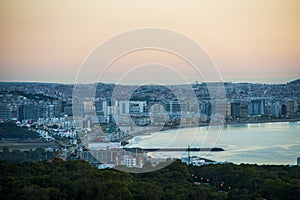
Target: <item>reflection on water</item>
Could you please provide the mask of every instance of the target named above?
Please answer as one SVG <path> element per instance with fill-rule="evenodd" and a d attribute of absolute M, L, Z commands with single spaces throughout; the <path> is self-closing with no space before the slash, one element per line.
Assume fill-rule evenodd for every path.
<path fill-rule="evenodd" d="M 233 125 L 225 125 L 219 137 L 219 131 L 208 131 L 209 127 L 192 128 L 186 129 L 171 130 L 163 132 L 155 133 L 151 135 L 143 136 L 139 136 L 129 141 L 130 142 L 129 146 L 148 147 L 157 147 L 162 148 L 169 147 L 186 147 L 190 145 L 193 147 L 220 147 L 226 150 L 222 152 L 192 152 L 191 155 L 201 156 L 205 156 L 206 158 L 218 161 L 228 161 L 236 163 L 278 164 L 296 164 L 296 160 L 300 155 L 300 122 L 278 122 L 274 123 L 241 124 Z M 187 153 L 179 152 L 155 152 L 150 154 L 155 157 L 175 157 L 179 158 L 187 155 Z"/>

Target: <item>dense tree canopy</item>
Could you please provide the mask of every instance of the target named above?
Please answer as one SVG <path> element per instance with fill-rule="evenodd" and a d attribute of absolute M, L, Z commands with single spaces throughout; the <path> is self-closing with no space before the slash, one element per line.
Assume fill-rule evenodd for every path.
<path fill-rule="evenodd" d="M 47 151 L 43 148 L 38 148 L 34 150 L 26 151 L 15 150 L 9 151 L 9 149 L 7 148 L 3 148 L 1 152 L 0 150 L 0 160 L 4 160 L 8 162 L 8 163 L 21 162 L 30 161 L 28 162 L 33 162 L 45 160 L 49 160 L 56 156 L 56 153 L 54 152 Z"/>
<path fill-rule="evenodd" d="M 242 165 L 227 164 L 225 165 L 210 165 L 198 167 L 190 166 L 190 172 L 192 173 L 194 181 L 202 182 L 218 188 L 219 190 L 228 192 L 228 199 L 256 199 L 260 198 L 269 199 L 299 199 L 300 195 L 300 167 L 296 166 L 265 165 L 264 166 L 240 164 Z"/>
<path fill-rule="evenodd" d="M 31 138 L 32 139 L 39 138 L 38 134 L 37 134 L 32 131 L 28 130 L 28 128 L 26 127 L 22 128 L 15 125 L 14 123 L 10 122 L 8 123 L 0 123 L 0 139 L 6 139 L 10 138 L 19 139 L 27 139 Z"/>
<path fill-rule="evenodd" d="M 300 195 L 300 167 L 276 166 L 238 165 L 227 164 L 225 165 L 209 165 L 200 167 L 188 166 L 177 161 L 165 168 L 149 173 L 131 174 L 114 170 L 99 170 L 91 166 L 87 162 L 81 161 L 63 161 L 59 159 L 54 159 L 51 161 L 41 161 L 34 163 L 29 162 L 8 164 L 6 161 L 0 161 L 0 199 L 264 199 L 297 199 Z"/>

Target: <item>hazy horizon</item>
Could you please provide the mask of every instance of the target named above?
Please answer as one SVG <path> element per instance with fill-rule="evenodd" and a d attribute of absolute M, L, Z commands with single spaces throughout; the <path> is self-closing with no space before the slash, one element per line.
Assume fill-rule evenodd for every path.
<path fill-rule="evenodd" d="M 72 82 L 74 83 L 56 82 L 38 81 L 12 81 L 14 80 L 6 81 L 2 81 L 1 79 L 0 83 L 36 83 L 55 84 L 59 84 L 72 85 L 76 83 Z M 286 84 L 293 81 L 300 80 L 300 78 L 295 78 L 297 79 L 293 79 L 286 82 L 278 83 L 271 83 L 255 82 L 239 81 L 241 82 L 235 81 L 222 81 L 220 82 L 227 83 L 240 84 L 244 83 L 255 84 L 267 84 L 271 85 L 282 84 Z M 81 83 L 84 84 L 93 84 L 97 83 L 97 84 L 101 83 L 106 84 L 113 84 L 117 85 L 116 83 L 110 82 L 96 82 L 92 83 Z M 212 81 L 202 82 L 198 81 L 199 84 L 204 83 L 217 83 L 217 81 Z M 186 85 L 184 84 L 170 84 L 173 85 Z M 192 83 L 188 83 L 190 84 L 194 84 L 197 82 L 195 81 Z M 152 85 L 150 84 L 141 84 L 144 85 Z M 135 85 L 133 84 L 127 84 L 130 85 Z M 154 85 L 156 84 L 151 84 Z M 77 82 L 76 84 L 78 84 Z M 80 82 L 79 84 L 81 84 Z M 122 85 L 121 83 L 120 85 Z"/>

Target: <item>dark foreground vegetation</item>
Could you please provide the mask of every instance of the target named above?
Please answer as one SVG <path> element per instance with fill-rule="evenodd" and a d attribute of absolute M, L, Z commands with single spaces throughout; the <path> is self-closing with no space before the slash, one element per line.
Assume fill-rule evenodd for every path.
<path fill-rule="evenodd" d="M 34 162 L 44 160 L 49 160 L 53 158 L 56 154 L 55 152 L 45 151 L 46 150 L 42 148 L 38 148 L 34 150 L 25 151 L 15 150 L 9 151 L 8 147 L 1 150 L 3 151 L 0 151 L 0 160 L 4 160 L 8 162 L 8 163 L 21 162 L 29 161 L 30 162 Z"/>
<path fill-rule="evenodd" d="M 28 128 L 27 127 L 21 128 L 22 127 L 17 127 L 13 122 L 9 122 L 7 123 L 0 123 L 0 139 L 3 140 L 9 139 L 16 140 L 33 139 L 39 138 L 37 134 L 32 131 L 28 130 Z"/>
<path fill-rule="evenodd" d="M 300 167 L 276 166 L 236 165 L 229 164 L 223 165 L 211 165 L 199 167 L 188 166 L 178 161 L 176 161 L 167 167 L 160 170 L 149 173 L 135 174 L 131 174 L 114 170 L 99 170 L 90 166 L 89 164 L 83 161 L 63 161 L 59 159 L 55 159 L 51 161 L 42 161 L 34 163 L 29 162 L 8 164 L 6 161 L 0 161 L 0 199 L 152 199 L 263 199 L 299 199 L 300 195 Z"/>

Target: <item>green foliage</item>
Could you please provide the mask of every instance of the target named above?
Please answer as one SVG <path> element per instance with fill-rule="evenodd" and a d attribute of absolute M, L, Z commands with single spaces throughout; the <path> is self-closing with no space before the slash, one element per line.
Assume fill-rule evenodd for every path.
<path fill-rule="evenodd" d="M 144 199 L 198 199 L 200 194 L 208 199 L 221 199 L 218 191 L 214 187 L 206 186 L 199 186 L 190 181 L 187 166 L 177 161 L 173 164 L 161 170 L 149 173 L 141 174 L 131 174 L 114 170 L 99 170 L 90 166 L 89 164 L 83 161 L 63 161 L 57 158 L 50 161 L 42 161 L 34 163 L 18 163 L 10 164 L 0 161 L 0 199 Z"/>
<path fill-rule="evenodd" d="M 150 200 L 163 199 L 248 199 L 297 199 L 300 195 L 300 190 L 299 167 L 277 166 L 235 165 L 228 164 L 224 165 L 211 165 L 198 167 L 186 165 L 177 160 L 167 167 L 149 173 L 131 174 L 114 170 L 99 170 L 90 166 L 87 162 L 81 161 L 66 161 L 56 158 L 51 161 L 42 161 L 34 163 L 14 163 L 10 164 L 0 160 L 0 199 L 142 199 Z"/>
<path fill-rule="evenodd" d="M 295 199 L 299 199 L 300 193 L 300 168 L 297 166 L 292 167 L 288 166 L 270 165 L 261 166 L 255 165 L 248 165 L 244 164 L 240 165 L 227 164 L 225 165 L 212 165 L 197 167 L 189 166 L 190 172 L 195 175 L 193 176 L 194 180 L 214 186 L 220 190 L 228 192 L 228 199 Z"/>
<path fill-rule="evenodd" d="M 33 151 L 24 151 L 14 150 L 10 152 L 7 148 L 4 148 L 2 152 L 0 152 L 0 160 L 4 160 L 10 163 L 17 162 L 23 162 L 27 161 L 30 162 L 34 162 L 44 160 L 49 160 L 53 158 L 56 154 L 53 152 L 45 151 L 45 149 L 43 148 L 38 148 Z"/>
<path fill-rule="evenodd" d="M 14 138 L 23 139 L 27 139 L 32 138 L 30 139 L 38 138 L 38 135 L 32 131 L 31 131 L 26 128 L 17 127 L 14 123 L 10 122 L 6 123 L 0 123 L 0 139 Z"/>

